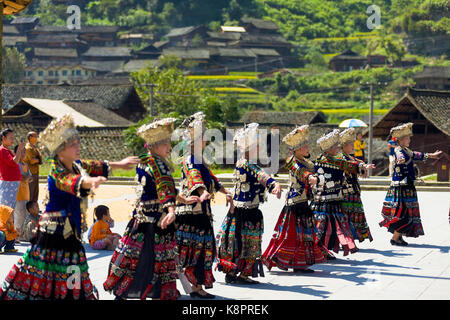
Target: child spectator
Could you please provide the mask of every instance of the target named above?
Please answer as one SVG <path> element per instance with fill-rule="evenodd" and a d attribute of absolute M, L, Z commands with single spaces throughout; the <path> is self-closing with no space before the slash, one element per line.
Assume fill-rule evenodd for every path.
<path fill-rule="evenodd" d="M 16 200 L 16 205 L 14 209 L 14 225 L 19 235 L 22 233 L 22 227 L 24 223 L 25 219 L 28 214 L 26 207 L 27 203 L 30 199 L 29 183 L 32 181 L 31 174 L 28 168 L 28 165 L 23 162 L 25 155 L 23 153 L 19 160 L 19 164 L 21 171 L 22 179 L 20 182 Z M 19 146 L 17 145 L 14 150 L 16 154 Z M 15 243 L 20 243 L 17 239 Z"/>
<path fill-rule="evenodd" d="M 103 205 L 98 205 L 94 210 L 94 214 L 96 218 L 96 221 L 92 228 L 92 231 L 89 237 L 89 242 L 93 249 L 100 250 L 115 250 L 116 247 L 121 236 L 118 234 L 113 234 L 110 228 L 110 224 L 114 222 L 112 218 L 110 217 L 109 208 Z"/>
<path fill-rule="evenodd" d="M 4 205 L 0 205 L 0 252 L 2 254 L 1 249 L 5 248 L 4 252 L 17 252 L 18 250 L 14 248 L 15 240 L 18 236 L 17 232 L 14 226 L 14 210 L 10 207 Z"/>
<path fill-rule="evenodd" d="M 38 227 L 38 224 L 40 212 L 38 203 L 34 201 L 30 201 L 26 203 L 26 208 L 28 212 L 28 213 L 22 226 L 22 230 L 19 238 L 21 241 L 25 241 L 30 242 L 31 240 L 34 236 Z"/>

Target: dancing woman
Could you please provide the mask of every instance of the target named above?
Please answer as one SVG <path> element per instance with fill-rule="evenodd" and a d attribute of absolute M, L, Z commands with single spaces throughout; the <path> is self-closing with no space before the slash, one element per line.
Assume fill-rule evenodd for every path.
<path fill-rule="evenodd" d="M 91 189 L 97 187 L 106 180 L 113 168 L 127 169 L 138 162 L 136 157 L 130 157 L 118 162 L 80 160 L 80 138 L 70 114 L 59 119 L 54 119 L 40 135 L 40 141 L 49 150 L 53 157 L 48 180 L 48 188 L 45 206 L 45 212 L 40 216 L 38 229 L 35 237 L 30 241 L 32 245 L 18 262 L 10 271 L 0 290 L 0 298 L 7 300 L 66 299 L 71 300 L 98 299 L 95 288 L 92 284 L 89 277 L 85 251 L 81 241 L 83 232 L 87 231 L 86 222 L 87 198 Z M 71 280 L 73 272 L 79 273 L 79 279 L 75 283 Z"/>
<path fill-rule="evenodd" d="M 355 244 L 350 225 L 342 207 L 343 196 L 342 191 L 345 173 L 352 174 L 363 174 L 365 170 L 374 166 L 355 161 L 347 161 L 337 156 L 340 150 L 339 141 L 339 130 L 336 129 L 316 140 L 323 153 L 316 158 L 315 165 L 315 172 L 318 178 L 317 188 L 313 188 L 314 194 L 314 199 L 311 204 L 311 208 L 314 212 L 316 221 L 318 242 L 321 247 L 327 251 L 327 259 L 332 260 L 336 258 L 327 250 L 332 250 L 338 254 L 341 245 L 345 257 L 349 252 L 354 253 L 359 251 Z"/>
<path fill-rule="evenodd" d="M 307 267 L 317 263 L 326 262 L 326 258 L 317 243 L 314 215 L 309 206 L 308 201 L 311 197 L 311 187 L 316 185 L 317 179 L 314 175 L 314 163 L 309 160 L 309 125 L 304 125 L 296 128 L 283 139 L 293 153 L 287 160 L 286 168 L 289 170 L 289 186 L 286 198 L 286 202 L 275 227 L 274 234 L 269 245 L 263 255 L 262 260 L 269 270 L 275 266 L 283 270 L 293 269 L 294 272 L 310 273 L 315 272 Z"/>
<path fill-rule="evenodd" d="M 176 285 L 177 276 L 175 259 L 176 250 L 175 228 L 173 222 L 175 218 L 175 208 L 177 197 L 177 193 L 171 173 L 173 169 L 169 162 L 171 150 L 171 136 L 174 129 L 174 118 L 165 118 L 140 127 L 137 134 L 146 141 L 149 152 L 140 156 L 140 162 L 136 168 L 137 194 L 137 200 L 132 218 L 129 222 L 122 238 L 112 257 L 109 267 L 108 276 L 103 285 L 105 290 L 114 294 L 117 301 L 132 298 L 144 300 L 148 298 L 167 300 L 175 300 L 178 296 Z"/>
<path fill-rule="evenodd" d="M 199 150 L 203 151 L 207 145 L 203 137 L 206 124 L 203 113 L 199 112 L 186 119 L 181 126 L 185 130 L 184 135 L 191 152 L 183 159 L 181 168 L 182 176 L 180 193 L 187 197 L 195 196 L 199 197 L 199 202 L 191 204 L 185 203 L 176 207 L 176 222 L 177 226 L 176 235 L 178 247 L 178 269 L 184 270 L 184 274 L 192 287 L 191 297 L 206 299 L 212 299 L 216 297 L 205 291 L 203 286 L 207 289 L 212 288 L 214 280 L 212 268 L 216 250 L 214 239 L 213 218 L 210 201 L 214 192 L 226 193 L 227 205 L 233 206 L 231 194 L 219 181 L 206 164 L 201 154 L 197 154 Z"/>
<path fill-rule="evenodd" d="M 398 145 L 395 149 L 394 169 L 391 183 L 384 201 L 382 211 L 383 221 L 378 224 L 387 228 L 389 232 L 393 233 L 393 237 L 390 241 L 391 245 L 402 246 L 409 245 L 401 236 L 410 237 L 418 237 L 425 234 L 421 222 L 419 206 L 416 190 L 414 184 L 415 178 L 414 165 L 414 161 L 425 161 L 429 158 L 438 159 L 442 152 L 438 150 L 433 153 L 424 153 L 410 150 L 409 147 L 411 140 L 413 123 L 407 123 L 392 128 L 390 132 L 392 137 L 396 139 Z"/>
<path fill-rule="evenodd" d="M 366 239 L 373 240 L 369 227 L 367 223 L 361 198 L 361 189 L 359 183 L 357 174 L 351 174 L 346 172 L 343 187 L 343 197 L 342 207 L 344 212 L 348 217 L 355 241 L 357 238 L 360 243 Z M 354 152 L 355 132 L 355 128 L 349 128 L 340 133 L 340 142 L 342 149 L 342 155 L 344 160 L 349 161 L 362 161 L 350 155 Z"/>
<path fill-rule="evenodd" d="M 234 138 L 242 154 L 242 158 L 237 162 L 234 173 L 235 192 L 233 200 L 235 208 L 229 211 L 223 222 L 221 230 L 217 237 L 217 241 L 220 245 L 218 257 L 218 269 L 226 274 L 225 279 L 226 283 L 240 283 L 255 284 L 259 282 L 248 277 L 264 276 L 261 260 L 261 247 L 263 231 L 263 216 L 259 208 L 259 204 L 264 202 L 266 197 L 266 190 L 276 195 L 279 199 L 281 195 L 281 185 L 263 171 L 258 165 L 253 163 L 250 155 L 256 155 L 258 151 L 258 123 L 252 123 L 237 132 Z"/>

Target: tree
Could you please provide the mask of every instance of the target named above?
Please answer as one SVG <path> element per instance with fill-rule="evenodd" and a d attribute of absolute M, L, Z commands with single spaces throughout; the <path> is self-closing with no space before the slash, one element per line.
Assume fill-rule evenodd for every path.
<path fill-rule="evenodd" d="M 238 110 L 238 104 L 235 98 L 225 98 L 220 97 L 211 89 L 202 88 L 200 84 L 185 77 L 181 71 L 175 68 L 163 69 L 162 70 L 155 67 L 148 67 L 131 73 L 131 77 L 137 92 L 142 101 L 149 101 L 150 97 L 149 84 L 155 84 L 154 97 L 156 113 L 158 118 L 170 116 L 181 120 L 185 117 L 200 111 L 204 112 L 208 121 L 208 126 L 223 130 L 226 121 L 234 121 L 240 118 Z M 142 125 L 151 122 L 155 118 L 147 116 L 138 123 L 125 131 L 125 143 L 137 153 L 142 151 L 143 143 L 136 136 L 137 129 Z"/>
<path fill-rule="evenodd" d="M 23 54 L 19 53 L 16 48 L 8 48 L 2 47 L 2 54 L 3 57 L 2 62 L 2 83 L 18 83 L 22 80 L 24 72 L 25 66 L 25 58 Z"/>

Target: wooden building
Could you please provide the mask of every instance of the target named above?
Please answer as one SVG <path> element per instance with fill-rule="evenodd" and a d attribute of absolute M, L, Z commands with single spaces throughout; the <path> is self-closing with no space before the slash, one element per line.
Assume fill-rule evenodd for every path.
<path fill-rule="evenodd" d="M 279 162 L 280 170 L 281 172 L 285 172 L 284 163 L 285 165 L 285 160 L 289 155 L 289 151 L 287 145 L 282 142 L 282 138 L 295 128 L 297 126 L 306 124 L 310 125 L 310 152 L 313 157 L 319 155 L 320 151 L 315 141 L 324 134 L 329 132 L 338 127 L 337 124 L 330 124 L 326 123 L 326 116 L 321 112 L 275 112 L 255 111 L 253 112 L 247 112 L 239 121 L 226 123 L 226 128 L 230 130 L 236 130 L 243 127 L 243 125 L 254 122 L 259 123 L 259 128 L 267 130 L 267 134 L 269 134 L 272 127 L 279 130 L 280 146 Z"/>
<path fill-rule="evenodd" d="M 442 90 L 450 90 L 450 67 L 430 66 L 424 66 L 423 71 L 416 74 L 413 77 L 416 83 L 415 87 L 419 89 Z"/>
<path fill-rule="evenodd" d="M 364 69 L 368 62 L 367 58 L 359 55 L 351 50 L 348 50 L 332 58 L 329 63 L 330 69 L 336 72 L 346 71 L 350 71 L 360 69 Z"/>
<path fill-rule="evenodd" d="M 86 102 L 98 105 L 132 122 L 137 122 L 141 120 L 147 112 L 133 85 L 129 84 L 125 85 L 115 84 L 104 84 L 100 83 L 95 85 L 14 85 L 4 84 L 2 87 L 2 97 L 3 109 L 7 110 L 16 105 L 23 97 L 30 98 L 56 100 L 64 100 Z"/>
<path fill-rule="evenodd" d="M 384 141 L 388 141 L 391 128 L 401 123 L 414 122 L 413 135 L 410 149 L 422 152 L 433 152 L 436 150 L 441 150 L 448 155 L 450 154 L 450 91 L 444 91 L 428 90 L 408 88 L 405 94 L 396 105 L 391 108 L 383 117 L 374 124 L 373 131 L 373 137 Z M 436 164 L 431 166 L 432 160 L 427 163 L 417 162 L 421 175 L 425 175 L 437 172 L 444 169 Z M 377 171 L 382 170 L 388 163 L 387 155 L 384 162 L 378 165 Z M 445 169 L 447 173 L 441 173 L 440 176 L 446 175 L 446 182 L 449 178 L 448 165 Z"/>

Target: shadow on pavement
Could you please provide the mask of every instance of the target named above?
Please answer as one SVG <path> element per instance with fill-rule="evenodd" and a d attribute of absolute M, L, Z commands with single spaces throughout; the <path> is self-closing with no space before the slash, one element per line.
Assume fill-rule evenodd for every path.
<path fill-rule="evenodd" d="M 92 248 L 89 244 L 83 244 L 86 254 L 94 254 L 94 256 L 91 256 L 87 257 L 88 262 L 100 258 L 108 257 L 112 257 L 114 251 L 102 250 L 96 250 Z"/>
<path fill-rule="evenodd" d="M 450 253 L 450 246 L 441 246 L 425 244 L 413 244 L 409 243 L 407 247 L 404 248 L 415 248 L 434 249 L 438 249 L 443 253 Z"/>
<path fill-rule="evenodd" d="M 252 289 L 263 290 L 271 290 L 279 292 L 281 295 L 283 291 L 287 291 L 309 295 L 317 297 L 326 298 L 331 294 L 331 292 L 322 290 L 313 289 L 312 287 L 323 287 L 319 285 L 296 285 L 292 286 L 280 285 L 269 282 L 261 282 L 258 284 L 232 284 L 232 286 Z M 226 283 L 221 283 L 224 284 Z"/>
<path fill-rule="evenodd" d="M 371 249 L 367 249 L 361 248 L 363 249 L 359 249 L 358 253 L 359 253 L 379 254 L 388 257 L 399 257 L 410 256 L 413 254 L 398 251 L 388 250 L 380 250 L 369 248 Z"/>

